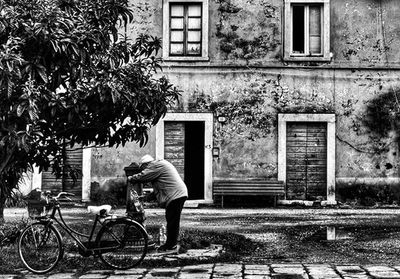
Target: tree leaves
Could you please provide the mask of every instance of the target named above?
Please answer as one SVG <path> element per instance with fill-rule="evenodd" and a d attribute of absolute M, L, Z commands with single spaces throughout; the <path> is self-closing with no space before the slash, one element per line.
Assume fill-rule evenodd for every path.
<path fill-rule="evenodd" d="M 129 141 L 136 141 L 142 147 L 148 142 L 148 132 L 151 126 L 156 124 L 165 114 L 167 110 L 179 97 L 179 91 L 165 78 L 154 78 L 153 74 L 159 70 L 161 60 L 157 55 L 161 47 L 161 39 L 147 35 L 139 35 L 135 41 L 131 42 L 118 32 L 121 25 L 125 26 L 133 20 L 133 14 L 128 8 L 128 0 L 22 0 L 16 1 L 4 0 L 0 8 L 0 103 L 0 162 L 5 162 L 6 154 L 9 158 L 0 171 L 0 181 L 4 181 L 5 176 L 16 177 L 35 163 L 42 169 L 53 168 L 60 171 L 63 144 L 101 145 L 116 146 L 123 145 Z M 16 187 L 12 183 L 6 187 Z"/>

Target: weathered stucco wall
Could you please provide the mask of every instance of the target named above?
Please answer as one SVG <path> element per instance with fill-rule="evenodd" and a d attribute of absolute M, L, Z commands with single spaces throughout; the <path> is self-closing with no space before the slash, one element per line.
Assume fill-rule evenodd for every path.
<path fill-rule="evenodd" d="M 210 0 L 209 5 L 210 22 L 209 61 L 193 63 L 165 63 L 164 72 L 182 91 L 182 101 L 175 110 L 188 112 L 211 111 L 216 116 L 221 114 L 227 116 L 227 123 L 214 123 L 214 145 L 221 147 L 221 157 L 214 160 L 214 177 L 277 177 L 277 113 L 334 113 L 336 117 L 336 178 L 349 181 L 354 178 L 373 178 L 382 179 L 399 177 L 398 150 L 398 138 L 392 123 L 383 131 L 379 131 L 384 122 L 372 117 L 371 111 L 382 96 L 392 96 L 400 87 L 399 77 L 400 53 L 400 3 L 396 0 L 331 0 L 330 41 L 332 61 L 321 63 L 287 63 L 282 59 L 283 35 L 283 0 Z M 100 155 L 93 154 L 92 180 L 102 177 L 124 177 L 122 168 L 145 152 L 154 153 L 154 137 L 147 150 L 139 150 L 134 144 L 117 151 L 100 150 Z M 127 32 L 134 39 L 139 31 L 161 37 L 162 33 L 162 1 L 132 1 L 136 18 Z M 132 159 L 126 154 L 133 154 Z"/>
<path fill-rule="evenodd" d="M 133 143 L 128 143 L 123 147 L 121 146 L 117 148 L 92 148 L 91 171 L 91 182 L 97 183 L 101 186 L 106 187 L 110 183 L 126 183 L 126 177 L 123 168 L 134 162 L 138 163 L 141 157 L 146 154 L 149 154 L 155 157 L 155 129 L 151 129 L 149 136 L 149 141 L 146 146 L 140 148 L 139 144 L 132 142 Z"/>
<path fill-rule="evenodd" d="M 370 177 L 397 177 L 399 173 L 397 135 L 392 130 L 383 136 L 377 134 L 368 122 L 370 112 L 369 108 L 380 94 L 384 94 L 399 86 L 397 74 L 390 71 L 371 71 L 290 69 L 285 71 L 271 70 L 247 71 L 234 73 L 217 71 L 186 74 L 171 73 L 169 78 L 186 93 L 182 96 L 180 111 L 211 111 L 216 115 L 223 115 L 227 117 L 227 122 L 222 124 L 216 121 L 214 129 L 214 144 L 221 147 L 221 157 L 214 161 L 214 176 L 219 177 L 277 177 L 277 113 L 335 113 L 337 118 L 336 123 L 336 174 L 337 178 Z"/>
<path fill-rule="evenodd" d="M 359 64 L 365 64 L 369 66 L 379 64 L 398 64 L 400 61 L 400 54 L 398 50 L 400 45 L 400 39 L 399 35 L 400 31 L 400 6 L 397 0 L 384 0 L 380 1 L 366 0 L 341 0 L 339 1 L 331 1 L 331 47 L 334 57 L 334 62 L 349 62 Z"/>
<path fill-rule="evenodd" d="M 284 24 L 283 19 L 284 0 L 209 0 L 209 50 L 210 64 L 239 65 L 289 65 L 282 59 L 283 35 Z M 333 55 L 332 61 L 323 64 L 331 66 L 353 64 L 368 66 L 394 64 L 400 64 L 400 54 L 398 50 L 400 46 L 400 15 L 400 6 L 397 0 L 335 0 L 330 2 L 330 37 L 331 51 Z M 128 35 L 134 39 L 139 32 L 162 37 L 162 1 L 131 1 L 131 5 L 135 13 L 135 19 L 128 29 Z M 321 65 L 313 63 L 314 66 Z"/>

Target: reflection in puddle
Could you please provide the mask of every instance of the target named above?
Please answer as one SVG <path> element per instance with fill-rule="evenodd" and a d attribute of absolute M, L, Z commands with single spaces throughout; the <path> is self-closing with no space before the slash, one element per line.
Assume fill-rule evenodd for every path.
<path fill-rule="evenodd" d="M 328 226 L 326 229 L 326 238 L 328 241 L 332 241 L 343 240 L 353 239 L 354 237 L 352 233 L 344 230 L 344 229 L 333 227 L 335 226 Z"/>

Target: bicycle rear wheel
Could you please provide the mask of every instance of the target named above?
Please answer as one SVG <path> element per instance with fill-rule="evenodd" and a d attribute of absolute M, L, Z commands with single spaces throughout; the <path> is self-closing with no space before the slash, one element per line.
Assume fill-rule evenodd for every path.
<path fill-rule="evenodd" d="M 99 255 L 102 261 L 110 267 L 117 269 L 129 269 L 141 263 L 147 253 L 148 241 L 147 233 L 141 225 L 133 221 L 124 219 L 110 222 L 101 228 L 96 238 L 97 246 L 99 250 Z"/>
<path fill-rule="evenodd" d="M 18 250 L 20 258 L 27 269 L 37 274 L 42 274 L 51 271 L 61 259 L 63 254 L 63 248 L 60 234 L 51 224 L 45 223 L 35 223 L 23 229 L 18 241 Z"/>

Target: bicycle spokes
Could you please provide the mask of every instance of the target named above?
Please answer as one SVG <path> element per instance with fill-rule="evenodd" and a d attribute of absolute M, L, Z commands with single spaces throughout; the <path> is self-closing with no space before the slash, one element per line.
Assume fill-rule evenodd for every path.
<path fill-rule="evenodd" d="M 61 239 L 58 233 L 53 227 L 46 224 L 36 223 L 26 228 L 21 235 L 18 244 L 19 253 L 21 259 L 27 268 L 33 272 L 38 273 L 44 273 L 52 269 L 61 258 L 62 254 L 62 248 Z"/>
<path fill-rule="evenodd" d="M 100 251 L 100 258 L 111 267 L 121 269 L 125 269 L 130 268 L 140 263 L 143 259 L 147 251 L 147 235 L 143 228 L 132 222 L 124 220 L 126 221 L 114 222 L 104 228 L 99 234 L 98 243 Z"/>

